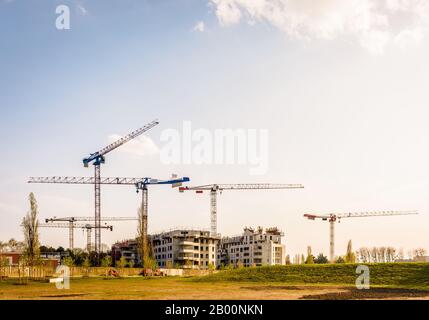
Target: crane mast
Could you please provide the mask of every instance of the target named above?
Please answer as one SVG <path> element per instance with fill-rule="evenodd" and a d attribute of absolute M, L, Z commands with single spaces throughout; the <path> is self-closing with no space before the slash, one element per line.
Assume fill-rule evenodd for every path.
<path fill-rule="evenodd" d="M 141 252 L 142 257 L 142 261 L 145 262 L 148 258 L 148 195 L 148 185 L 171 185 L 173 188 L 181 186 L 183 182 L 188 182 L 190 181 L 189 177 L 176 178 L 178 177 L 174 173 L 169 180 L 164 180 L 149 178 L 145 178 L 135 184 L 137 192 L 142 191 L 142 195 L 140 215 L 140 222 L 139 226 L 141 239 L 142 243 L 143 252 Z"/>
<path fill-rule="evenodd" d="M 46 218 L 45 221 L 46 223 L 53 222 L 68 222 L 69 228 L 69 248 L 72 250 L 74 247 L 74 234 L 75 222 L 82 221 L 94 221 L 94 217 L 54 217 L 52 218 Z M 137 218 L 135 217 L 103 217 L 102 216 L 101 221 L 130 221 L 137 220 Z M 91 235 L 91 230 L 87 230 L 88 234 Z"/>
<path fill-rule="evenodd" d="M 95 225 L 87 224 L 77 224 L 73 222 L 72 225 L 69 221 L 69 223 L 50 223 L 40 224 L 39 222 L 39 227 L 46 228 L 69 228 L 69 233 L 73 234 L 73 230 L 76 228 L 80 228 L 86 230 L 87 234 L 87 249 L 92 247 L 91 246 L 91 230 L 96 228 L 96 226 Z M 69 249 L 73 251 L 73 235 L 70 237 L 69 235 Z M 103 225 L 105 226 L 100 226 L 100 229 L 107 229 L 111 231 L 113 230 L 113 226 Z M 90 252 L 89 249 L 88 252 Z"/>
<path fill-rule="evenodd" d="M 304 214 L 304 218 L 305 217 L 310 220 L 320 219 L 323 221 L 329 221 L 329 246 L 330 244 L 329 254 L 330 262 L 334 264 L 335 258 L 335 222 L 342 220 L 340 219 L 349 218 L 369 217 L 384 216 L 410 215 L 419 214 L 414 210 L 408 210 L 406 211 L 377 211 L 357 212 L 335 213 L 321 214 L 323 215 L 315 214 Z"/>
<path fill-rule="evenodd" d="M 193 190 L 197 193 L 202 193 L 205 191 L 210 191 L 210 229 L 212 234 L 215 235 L 217 234 L 217 196 L 219 192 L 221 193 L 227 190 L 254 190 L 285 189 L 300 189 L 305 187 L 300 184 L 281 184 L 259 183 L 253 183 L 245 184 L 217 184 L 205 185 L 189 187 L 180 187 L 179 190 L 181 192 Z"/>
<path fill-rule="evenodd" d="M 94 166 L 94 193 L 95 197 L 94 201 L 95 207 L 95 251 L 97 254 L 100 252 L 101 238 L 100 225 L 101 227 L 101 187 L 100 189 L 101 181 L 101 164 L 105 164 L 105 155 L 112 151 L 131 140 L 142 134 L 160 123 L 156 119 L 141 128 L 134 131 L 122 138 L 116 141 L 102 149 L 94 153 L 91 153 L 89 157 L 84 158 L 83 161 L 84 167 L 88 167 L 91 162 Z"/>
<path fill-rule="evenodd" d="M 141 209 L 142 219 L 142 224 L 143 234 L 146 235 L 143 239 L 147 239 L 147 223 L 148 201 L 148 185 L 171 185 L 173 188 L 182 186 L 182 183 L 190 181 L 189 177 L 178 178 L 174 173 L 169 180 L 163 180 L 145 177 L 141 178 L 135 177 L 104 177 L 100 178 L 100 184 L 109 185 L 133 185 L 138 191 L 142 191 Z M 30 177 L 27 183 L 54 184 L 77 184 L 92 185 L 97 183 L 95 177 L 63 177 L 56 176 L 52 177 Z M 74 217 L 69 217 L 67 218 L 60 218 L 63 220 L 55 220 L 58 221 L 69 221 L 69 219 Z M 87 218 L 87 220 L 78 220 L 81 221 L 95 221 L 95 218 Z M 105 219 L 100 217 L 100 221 L 108 221 L 109 218 Z"/>

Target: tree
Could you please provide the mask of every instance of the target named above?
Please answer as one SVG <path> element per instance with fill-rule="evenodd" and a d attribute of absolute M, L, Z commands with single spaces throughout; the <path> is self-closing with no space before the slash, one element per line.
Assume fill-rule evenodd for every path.
<path fill-rule="evenodd" d="M 389 247 L 386 248 L 386 261 L 389 262 L 394 262 L 397 256 L 395 248 L 389 246 Z"/>
<path fill-rule="evenodd" d="M 6 247 L 7 249 L 7 244 L 1 241 L 0 242 L 0 280 L 4 279 L 3 278 L 3 268 L 7 266 L 7 259 L 3 257 L 3 253 L 5 249 Z"/>
<path fill-rule="evenodd" d="M 213 272 L 216 268 L 215 264 L 212 262 L 210 262 L 208 266 L 208 269 L 210 274 L 213 273 Z"/>
<path fill-rule="evenodd" d="M 311 246 L 308 246 L 307 249 L 307 257 L 305 261 L 305 264 L 314 264 L 314 256 L 312 255 L 312 251 Z"/>
<path fill-rule="evenodd" d="M 138 211 L 138 226 L 137 233 L 138 253 L 142 262 L 142 266 L 146 269 L 146 268 L 155 269 L 156 262 L 151 251 L 151 247 L 149 243 L 149 239 L 145 233 L 146 231 L 146 218 L 143 214 L 143 209 L 141 206 Z"/>
<path fill-rule="evenodd" d="M 101 262 L 101 266 L 106 268 L 111 266 L 112 262 L 112 260 L 111 256 L 106 256 L 102 258 Z"/>
<path fill-rule="evenodd" d="M 365 263 L 370 262 L 370 258 L 369 249 L 367 248 L 361 247 L 363 248 L 358 249 L 356 255 L 357 255 L 357 259 L 361 262 Z"/>
<path fill-rule="evenodd" d="M 371 261 L 372 262 L 376 263 L 380 261 L 379 260 L 378 251 L 376 247 L 372 247 L 370 251 Z"/>
<path fill-rule="evenodd" d="M 13 238 L 11 238 L 8 242 L 8 246 L 11 251 L 17 251 L 18 245 L 18 241 L 17 241 Z"/>
<path fill-rule="evenodd" d="M 300 260 L 300 264 L 305 264 L 305 258 L 304 254 L 302 254 Z"/>
<path fill-rule="evenodd" d="M 427 253 L 426 249 L 422 248 L 417 248 L 413 250 L 413 258 L 416 258 L 421 257 L 426 255 Z"/>
<path fill-rule="evenodd" d="M 128 267 L 131 268 L 133 268 L 135 263 L 134 260 L 130 260 L 128 263 Z"/>
<path fill-rule="evenodd" d="M 88 263 L 90 267 L 91 266 L 94 265 L 93 261 L 90 259 L 89 254 L 82 249 L 78 248 L 76 248 L 72 250 L 66 250 L 70 253 L 69 254 L 73 259 L 76 266 L 84 266 L 85 260 L 88 259 Z"/>
<path fill-rule="evenodd" d="M 89 267 L 90 269 L 91 263 L 89 257 L 86 257 L 83 262 L 82 265 L 82 266 L 84 269 L 85 275 L 88 276 L 89 272 Z"/>
<path fill-rule="evenodd" d="M 345 262 L 344 258 L 340 256 L 340 257 L 337 258 L 335 262 L 336 264 L 340 264 L 345 263 Z"/>
<path fill-rule="evenodd" d="M 24 256 L 27 262 L 30 266 L 34 266 L 39 260 L 40 255 L 39 240 L 38 228 L 39 224 L 37 216 L 38 214 L 38 209 L 37 202 L 33 193 L 30 193 L 29 197 L 30 205 L 30 211 L 24 218 L 22 223 L 23 227 L 25 241 Z"/>
<path fill-rule="evenodd" d="M 122 269 L 123 267 L 124 269 L 127 264 L 126 258 L 124 256 L 120 256 L 122 257 L 117 261 L 116 260 L 116 265 L 117 267 Z"/>
<path fill-rule="evenodd" d="M 314 261 L 314 263 L 319 264 L 327 264 L 329 261 L 327 257 L 322 254 L 324 253 L 320 253 Z"/>
<path fill-rule="evenodd" d="M 352 249 L 352 240 L 349 240 L 347 247 L 347 251 L 345 256 L 344 259 L 345 263 L 355 263 L 356 261 L 356 256 Z"/>
<path fill-rule="evenodd" d="M 62 259 L 62 264 L 70 268 L 74 266 L 74 261 L 72 257 L 68 256 Z"/>
<path fill-rule="evenodd" d="M 404 250 L 403 248 L 400 248 L 397 254 L 397 259 L 403 260 L 404 258 L 405 260 L 405 255 Z"/>

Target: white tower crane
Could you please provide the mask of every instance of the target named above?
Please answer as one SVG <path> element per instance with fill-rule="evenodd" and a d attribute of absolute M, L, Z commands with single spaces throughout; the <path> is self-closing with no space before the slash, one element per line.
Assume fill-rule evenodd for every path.
<path fill-rule="evenodd" d="M 205 191 L 210 191 L 210 203 L 211 231 L 213 235 L 217 235 L 217 194 L 227 190 L 256 190 L 279 189 L 295 189 L 304 188 L 304 186 L 300 184 L 279 184 L 259 183 L 254 184 L 218 184 L 206 185 L 190 187 L 180 187 L 179 190 L 181 192 L 192 190 L 199 194 L 203 193 Z"/>
<path fill-rule="evenodd" d="M 409 210 L 410 211 L 379 211 L 359 212 L 337 213 L 331 213 L 319 215 L 315 214 L 304 214 L 304 216 L 310 220 L 321 219 L 324 221 L 329 221 L 330 225 L 330 262 L 333 263 L 335 258 L 335 223 L 336 221 L 340 222 L 341 219 L 346 218 L 370 217 L 379 216 L 409 215 L 419 214 L 418 212 Z"/>

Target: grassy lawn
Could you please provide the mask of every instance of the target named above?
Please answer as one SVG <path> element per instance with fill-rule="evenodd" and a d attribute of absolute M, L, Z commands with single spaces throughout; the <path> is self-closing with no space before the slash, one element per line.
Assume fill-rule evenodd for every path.
<path fill-rule="evenodd" d="M 371 290 L 357 290 L 354 286 L 357 275 L 355 273 L 356 265 L 320 265 L 286 266 L 247 268 L 220 272 L 209 276 L 184 278 L 176 277 L 151 278 L 137 277 L 130 277 L 107 279 L 99 277 L 72 279 L 69 290 L 57 290 L 55 285 L 45 282 L 30 282 L 26 285 L 18 285 L 16 279 L 10 279 L 0 282 L 0 299 L 148 299 L 152 300 L 161 299 L 165 300 L 196 299 L 301 299 L 395 299 L 400 298 L 429 299 L 429 263 L 409 264 L 370 264 Z"/>
<path fill-rule="evenodd" d="M 193 281 L 200 282 L 273 282 L 307 284 L 341 284 L 354 286 L 357 277 L 356 270 L 357 264 L 328 264 L 324 265 L 305 265 L 271 266 L 246 268 L 224 271 L 209 276 L 192 279 Z M 374 286 L 386 286 L 400 288 L 429 289 L 429 263 L 381 263 L 379 264 L 367 264 L 370 271 L 370 284 Z"/>

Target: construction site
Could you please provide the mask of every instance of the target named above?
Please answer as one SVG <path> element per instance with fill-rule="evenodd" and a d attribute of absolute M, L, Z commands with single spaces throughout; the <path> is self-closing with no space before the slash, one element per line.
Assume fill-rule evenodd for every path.
<path fill-rule="evenodd" d="M 27 3 L 13 0 L 0 0 L 0 32 L 5 50 L 0 50 L 0 104 L 2 108 L 0 131 L 4 139 L 0 161 L 0 300 L 99 300 L 209 300 L 213 299 L 254 300 L 429 299 L 428 180 L 427 126 L 429 93 L 426 83 L 429 25 L 429 6 L 419 1 L 321 1 L 316 5 L 298 0 L 114 1 L 43 1 Z"/>
<path fill-rule="evenodd" d="M 167 180 L 144 177 L 102 177 L 101 168 L 106 161 L 106 155 L 148 131 L 159 124 L 158 119 L 147 124 L 83 159 L 83 165 L 86 169 L 91 165 L 94 169 L 93 177 L 71 177 L 65 176 L 43 177 L 30 177 L 28 183 L 37 184 L 94 185 L 94 216 L 46 217 L 43 222 L 37 222 L 37 229 L 46 233 L 51 228 L 61 228 L 68 237 L 68 252 L 75 250 L 74 241 L 76 229 L 86 231 L 86 245 L 84 249 L 88 255 L 93 255 L 92 267 L 101 267 L 101 257 L 107 257 L 101 246 L 102 232 L 112 232 L 114 228 L 113 224 L 119 222 L 135 225 L 137 232 L 136 238 L 118 241 L 107 249 L 111 258 L 110 266 L 135 266 L 152 271 L 163 270 L 164 274 L 183 274 L 183 270 L 221 270 L 229 266 L 233 268 L 271 266 L 291 264 L 291 259 L 282 240 L 285 234 L 276 227 L 263 228 L 259 225 L 256 229 L 245 226 L 242 234 L 235 236 L 221 235 L 218 231 L 218 200 L 221 193 L 228 191 L 256 191 L 298 189 L 305 188 L 300 184 L 274 184 L 268 183 L 242 184 L 212 184 L 197 186 L 184 185 L 191 181 L 190 177 L 178 177 L 175 173 Z M 210 223 L 209 228 L 197 228 L 165 226 L 171 230 L 153 234 L 148 234 L 149 212 L 149 189 L 155 185 L 168 185 L 182 193 L 191 192 L 198 194 L 208 193 L 210 201 L 207 217 Z M 103 216 L 102 211 L 102 185 L 132 186 L 141 197 L 138 216 L 123 217 Z M 347 218 L 386 217 L 391 216 L 416 215 L 418 211 L 375 211 L 371 212 L 355 212 L 323 214 L 304 214 L 305 219 L 314 220 L 318 219 L 329 222 L 329 263 L 335 263 L 338 257 L 335 252 L 335 224 Z M 54 266 L 62 265 L 68 255 L 55 252 L 42 252 L 46 260 L 54 260 Z M 19 256 L 22 252 L 4 252 L 3 257 L 9 257 L 9 268 L 19 266 Z M 429 258 L 422 253 L 418 256 L 419 261 L 428 261 Z M 393 258 L 388 261 L 394 262 Z"/>

